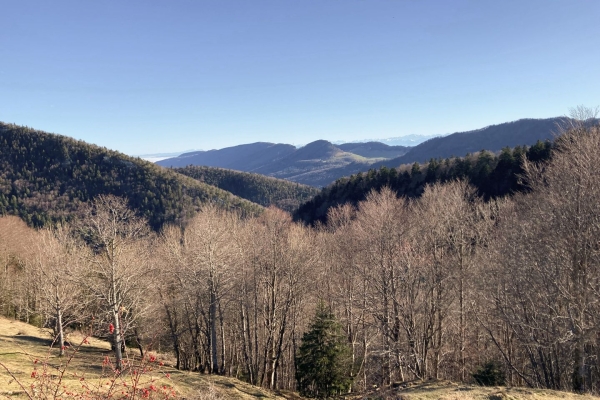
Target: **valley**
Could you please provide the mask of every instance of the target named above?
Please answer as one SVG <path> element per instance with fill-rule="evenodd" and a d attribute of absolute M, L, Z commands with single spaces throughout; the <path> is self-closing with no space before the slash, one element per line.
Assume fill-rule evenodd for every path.
<path fill-rule="evenodd" d="M 33 380 L 34 387 L 51 387 L 64 398 L 83 389 L 100 398 L 117 383 L 141 398 L 160 382 L 168 394 L 156 391 L 153 398 L 283 398 L 352 396 L 485 399 L 571 396 L 560 391 L 596 394 L 598 368 L 594 360 L 595 342 L 590 338 L 598 323 L 594 297 L 600 260 L 596 245 L 598 180 L 598 121 L 583 114 L 574 116 L 555 140 L 503 149 L 497 154 L 483 150 L 469 155 L 377 169 L 341 178 L 324 190 L 260 174 L 213 167 L 165 168 L 71 139 L 12 125 L 2 125 L 2 215 L 0 222 L 0 309 L 7 332 L 3 346 L 21 346 L 25 350 L 0 356 L 8 383 Z M 287 160 L 300 166 L 309 154 L 344 158 L 353 151 L 376 159 L 390 149 L 373 143 L 339 148 L 324 140 L 287 154 Z M 81 347 L 84 360 L 70 362 L 69 350 L 82 332 L 90 332 L 91 348 Z M 97 381 L 97 374 L 118 374 L 108 385 L 81 386 L 82 373 Z M 41 358 L 49 350 L 47 361 L 28 375 L 29 361 Z M 306 356 L 328 360 L 324 369 L 319 362 L 301 363 Z M 166 372 L 152 375 L 159 355 Z M 27 396 L 29 385 L 6 391 Z M 63 375 L 61 365 L 75 369 L 77 375 Z M 337 343 L 327 350 L 319 341 Z M 548 369 L 547 360 L 561 368 Z M 138 373 L 144 364 L 148 375 Z"/>
<path fill-rule="evenodd" d="M 297 149 L 291 145 L 268 143 L 255 143 L 208 151 L 186 153 L 179 156 L 158 161 L 156 164 L 167 167 L 183 167 L 188 165 L 218 167 L 266 175 L 316 187 L 325 187 L 341 178 L 381 167 L 396 168 L 403 164 L 422 163 L 446 158 L 461 157 L 484 150 L 495 153 L 505 148 L 512 148 L 518 146 L 531 146 L 539 141 L 543 142 L 554 138 L 560 127 L 568 122 L 568 118 L 551 118 L 547 119 L 526 119 L 490 126 L 470 132 L 460 132 L 432 138 L 415 146 L 392 146 L 379 142 L 367 142 L 336 144 L 323 140 L 315 141 Z"/>

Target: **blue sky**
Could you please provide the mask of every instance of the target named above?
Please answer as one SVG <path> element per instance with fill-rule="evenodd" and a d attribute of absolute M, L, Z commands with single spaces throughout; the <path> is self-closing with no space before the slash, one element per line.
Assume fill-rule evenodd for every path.
<path fill-rule="evenodd" d="M 0 120 L 66 135 L 132 154 L 216 148 L 258 141 L 304 144 L 317 139 L 344 140 L 391 137 L 412 134 L 432 135 L 468 130 L 521 118 L 543 118 L 564 115 L 577 105 L 596 106 L 600 104 L 600 0 L 449 1 L 307 0 L 190 0 L 62 1 L 3 0 L 0 36 Z"/>

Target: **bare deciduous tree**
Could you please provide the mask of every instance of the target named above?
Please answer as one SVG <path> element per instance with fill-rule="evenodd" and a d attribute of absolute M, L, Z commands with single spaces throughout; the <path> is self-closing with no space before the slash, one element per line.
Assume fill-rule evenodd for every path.
<path fill-rule="evenodd" d="M 60 350 L 60 356 L 64 356 L 65 342 L 64 328 L 84 317 L 84 308 L 82 303 L 80 287 L 72 278 L 74 272 L 78 270 L 78 265 L 80 261 L 80 247 L 71 236 L 68 228 L 62 226 L 55 229 L 44 229 L 40 233 L 36 249 L 36 257 L 32 263 L 32 277 L 36 283 L 36 287 L 42 300 L 41 311 L 53 320 L 54 333 L 56 338 L 56 343 Z"/>
<path fill-rule="evenodd" d="M 143 241 L 150 233 L 147 223 L 128 207 L 124 199 L 113 196 L 99 196 L 90 205 L 80 226 L 81 232 L 91 249 L 85 258 L 87 262 L 78 275 L 74 275 L 79 283 L 97 298 L 102 308 L 109 316 L 109 330 L 112 337 L 116 362 L 116 368 L 120 369 L 122 364 L 125 332 L 144 312 L 150 295 L 147 290 L 149 283 L 147 278 L 152 276 L 149 270 L 146 245 Z"/>

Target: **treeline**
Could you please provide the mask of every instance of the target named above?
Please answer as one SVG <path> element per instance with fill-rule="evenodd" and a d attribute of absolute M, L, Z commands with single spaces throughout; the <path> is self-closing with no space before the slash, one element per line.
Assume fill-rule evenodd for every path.
<path fill-rule="evenodd" d="M 113 341 L 116 359 L 136 345 L 143 351 L 149 346 L 172 352 L 178 368 L 205 373 L 226 374 L 272 389 L 295 389 L 295 358 L 317 304 L 322 300 L 341 323 L 351 352 L 354 391 L 402 381 L 433 378 L 473 382 L 473 374 L 486 365 L 499 366 L 508 385 L 537 387 L 598 393 L 600 389 L 600 191 L 600 127 L 575 123 L 555 142 L 549 162 L 537 163 L 526 160 L 521 165 L 526 192 L 487 201 L 472 184 L 462 179 L 425 185 L 419 198 L 400 196 L 387 186 L 371 191 L 362 202 L 330 208 L 326 225 L 311 227 L 293 222 L 287 213 L 272 208 L 255 218 L 240 218 L 240 214 L 206 206 L 184 227 L 173 225 L 156 234 L 147 228 L 143 219 L 133 215 L 119 197 L 99 197 L 85 209 L 85 218 L 67 229 L 37 232 L 18 226 L 14 219 L 1 219 L 0 309 L 6 315 L 55 328 L 58 338 L 63 325 L 89 330 Z"/>
<path fill-rule="evenodd" d="M 146 218 L 154 229 L 159 229 L 163 224 L 183 221 L 190 217 L 206 202 L 213 202 L 224 208 L 239 209 L 248 214 L 261 212 L 260 206 L 236 197 L 218 188 L 198 182 L 145 161 L 66 137 L 42 132 L 20 126 L 0 123 L 0 215 L 10 214 L 19 216 L 30 225 L 38 227 L 67 220 L 80 213 L 82 205 L 101 194 L 112 194 L 118 196 L 127 196 L 130 206 Z"/>
<path fill-rule="evenodd" d="M 313 197 L 320 191 L 316 188 L 280 179 L 268 177 L 263 175 L 220 168 L 188 165 L 187 167 L 173 169 L 177 172 L 208 184 L 230 192 L 237 196 L 267 207 L 272 205 L 289 212 L 295 211 L 300 205 Z"/>
<path fill-rule="evenodd" d="M 384 187 L 389 187 L 399 195 L 414 198 L 419 197 L 427 185 L 461 180 L 466 180 L 477 189 L 478 194 L 486 199 L 501 197 L 527 189 L 519 182 L 519 177 L 523 172 L 522 164 L 524 160 L 539 162 L 548 160 L 551 154 L 552 143 L 538 141 L 534 146 L 526 147 L 504 148 L 498 156 L 484 150 L 475 154 L 469 154 L 461 158 L 433 159 L 425 164 L 416 163 L 395 168 L 382 167 L 378 170 L 373 169 L 365 173 L 359 173 L 346 178 L 342 178 L 322 189 L 320 193 L 299 207 L 294 214 L 294 219 L 310 224 L 326 221 L 328 211 L 336 206 L 348 203 L 355 205 L 364 200 L 371 190 L 380 190 Z"/>

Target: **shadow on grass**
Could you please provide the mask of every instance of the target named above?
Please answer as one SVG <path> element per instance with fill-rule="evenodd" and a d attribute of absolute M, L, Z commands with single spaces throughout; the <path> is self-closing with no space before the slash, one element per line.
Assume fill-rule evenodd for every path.
<path fill-rule="evenodd" d="M 258 398 L 268 398 L 268 395 L 260 391 L 246 388 L 243 384 L 241 385 L 237 385 L 233 383 L 225 381 L 219 380 L 214 380 L 213 384 L 229 389 L 235 389 L 242 393 Z"/>
<path fill-rule="evenodd" d="M 35 336 L 23 335 L 10 336 L 0 335 L 1 338 L 9 338 L 17 341 L 26 342 L 33 344 L 46 346 L 50 346 L 53 342 L 54 341 L 50 339 L 40 338 Z"/>

